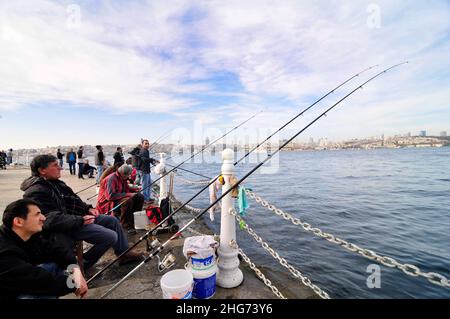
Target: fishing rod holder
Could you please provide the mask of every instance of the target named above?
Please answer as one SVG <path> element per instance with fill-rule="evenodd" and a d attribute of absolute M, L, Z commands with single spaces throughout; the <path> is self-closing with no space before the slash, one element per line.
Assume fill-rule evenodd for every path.
<path fill-rule="evenodd" d="M 165 255 L 161 262 L 159 255 L 156 255 L 156 256 L 158 260 L 158 271 L 161 272 L 162 272 L 171 268 L 175 265 L 176 261 L 176 257 L 170 252 L 169 253 Z"/>

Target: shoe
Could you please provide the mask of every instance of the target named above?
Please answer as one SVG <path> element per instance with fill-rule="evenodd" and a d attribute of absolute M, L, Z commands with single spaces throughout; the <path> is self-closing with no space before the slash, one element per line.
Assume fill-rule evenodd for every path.
<path fill-rule="evenodd" d="M 127 230 L 127 234 L 132 235 L 134 235 L 138 232 L 133 228 L 131 228 Z"/>
<path fill-rule="evenodd" d="M 119 265 L 124 265 L 133 262 L 138 261 L 142 261 L 144 256 L 143 253 L 142 253 L 135 251 L 132 250 L 127 253 L 119 259 Z"/>

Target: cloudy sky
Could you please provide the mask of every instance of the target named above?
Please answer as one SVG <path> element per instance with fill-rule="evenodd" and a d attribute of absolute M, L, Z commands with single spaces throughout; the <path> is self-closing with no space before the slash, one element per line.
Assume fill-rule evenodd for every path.
<path fill-rule="evenodd" d="M 425 131 L 432 134 L 450 130 L 450 1 L 305 1 L 223 0 L 187 1 L 40 1 L 0 0 L 0 148 L 35 147 L 78 144 L 125 144 L 137 142 L 140 137 L 156 138 L 170 129 L 175 129 L 163 142 L 188 142 L 190 136 L 196 142 L 208 135 L 218 134 L 235 126 L 260 110 L 265 111 L 240 130 L 238 139 L 279 126 L 322 95 L 356 73 L 372 65 L 380 65 L 349 83 L 291 125 L 284 133 L 285 137 L 304 126 L 322 111 L 371 76 L 394 64 L 407 60 L 411 62 L 383 75 L 345 101 L 340 106 L 302 135 L 303 139 L 326 137 L 330 140 Z"/>

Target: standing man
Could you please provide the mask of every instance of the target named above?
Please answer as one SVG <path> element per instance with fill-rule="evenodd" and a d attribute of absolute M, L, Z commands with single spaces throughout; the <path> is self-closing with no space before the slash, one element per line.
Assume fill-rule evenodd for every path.
<path fill-rule="evenodd" d="M 116 217 L 105 215 L 100 215 L 92 206 L 85 203 L 76 195 L 70 187 L 60 180 L 61 170 L 55 157 L 51 155 L 38 155 L 32 161 L 31 165 L 32 176 L 28 178 L 22 183 L 21 188 L 24 193 L 24 198 L 32 199 L 38 202 L 46 218 L 43 230 L 47 237 L 66 245 L 67 249 L 73 249 L 76 241 L 82 240 L 94 245 L 83 255 L 84 263 L 84 269 L 90 269 L 111 246 L 117 256 L 128 249 L 128 241 L 125 233 Z M 143 255 L 132 250 L 119 259 L 119 265 L 132 261 L 139 260 Z"/>
<path fill-rule="evenodd" d="M 83 169 L 85 156 L 84 155 L 84 150 L 83 146 L 80 146 L 78 151 L 77 153 L 79 170 L 78 171 L 78 178 L 80 179 L 84 179 L 83 174 Z"/>
<path fill-rule="evenodd" d="M 7 155 L 7 164 L 10 165 L 12 164 L 13 158 L 13 150 L 11 149 L 9 149 Z"/>
<path fill-rule="evenodd" d="M 71 148 L 69 152 L 66 153 L 66 161 L 69 165 L 70 174 L 73 175 L 77 174 L 76 173 L 75 162 L 76 164 L 76 154 L 73 150 L 73 148 Z"/>
<path fill-rule="evenodd" d="M 150 145 L 149 141 L 145 138 L 142 142 L 142 148 L 139 153 L 140 161 L 140 169 L 142 176 L 142 193 L 144 196 L 145 204 L 152 204 L 154 201 L 151 194 L 151 173 L 150 164 L 156 165 L 154 164 L 160 162 L 150 157 L 149 149 Z"/>
<path fill-rule="evenodd" d="M 62 169 L 63 167 L 63 154 L 60 150 L 59 148 L 57 151 L 57 157 L 59 161 L 59 165 L 60 165 Z"/>
<path fill-rule="evenodd" d="M 54 298 L 68 294 L 72 292 L 81 297 L 85 296 L 88 291 L 86 282 L 76 262 L 73 250 L 67 249 L 61 245 L 44 240 L 40 234 L 46 219 L 42 213 L 38 203 L 29 199 L 20 199 L 8 205 L 4 212 L 2 220 L 3 224 L 0 228 L 0 299 L 33 298 L 33 299 Z M 72 273 L 64 272 L 71 264 Z M 75 283 L 69 286 L 68 283 Z"/>
<path fill-rule="evenodd" d="M 124 155 L 123 154 L 122 149 L 121 147 L 117 147 L 117 149 L 116 154 L 115 152 L 113 159 L 114 157 L 114 164 L 112 165 L 116 166 L 117 165 L 119 167 L 125 163 Z"/>
<path fill-rule="evenodd" d="M 96 151 L 95 158 L 95 164 L 97 168 L 97 172 L 96 183 L 99 184 L 99 182 L 100 178 L 103 173 L 103 170 L 105 166 L 105 159 L 102 147 L 101 145 L 96 145 L 97 153 Z"/>

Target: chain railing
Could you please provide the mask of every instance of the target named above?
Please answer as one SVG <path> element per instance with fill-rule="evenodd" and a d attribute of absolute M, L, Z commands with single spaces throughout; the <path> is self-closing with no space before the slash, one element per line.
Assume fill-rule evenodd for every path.
<path fill-rule="evenodd" d="M 276 286 L 272 284 L 272 283 L 256 266 L 250 259 L 237 244 L 236 241 L 232 240 L 230 242 L 230 246 L 235 249 L 237 249 L 239 254 L 241 255 L 243 259 L 255 273 L 264 283 L 278 298 L 283 299 L 287 299 L 279 290 Z"/>
<path fill-rule="evenodd" d="M 195 181 L 189 180 L 184 178 L 179 175 L 176 175 L 176 179 L 177 179 L 186 184 L 195 185 L 206 185 L 210 183 L 212 181 L 208 180 L 201 180 Z"/>
<path fill-rule="evenodd" d="M 411 264 L 403 264 L 390 257 L 380 255 L 371 250 L 362 248 L 355 244 L 348 242 L 322 230 L 314 227 L 298 218 L 291 215 L 276 207 L 257 195 L 252 191 L 246 189 L 246 194 L 253 199 L 263 207 L 297 226 L 301 226 L 304 230 L 324 239 L 330 242 L 338 245 L 346 249 L 351 252 L 355 252 L 364 257 L 382 264 L 391 268 L 397 268 L 401 270 L 406 274 L 413 277 L 418 277 L 420 276 L 427 279 L 431 283 L 443 287 L 450 288 L 450 282 L 446 277 L 438 273 L 432 272 L 422 272 L 419 267 Z"/>
<path fill-rule="evenodd" d="M 232 214 L 240 224 L 242 228 L 248 232 L 266 251 L 284 267 L 290 271 L 294 277 L 300 279 L 302 283 L 306 286 L 310 287 L 313 291 L 323 299 L 330 299 L 329 295 L 324 291 L 316 285 L 312 283 L 310 279 L 303 275 L 300 271 L 296 269 L 291 265 L 290 265 L 286 259 L 282 257 L 272 248 L 258 235 L 257 235 L 253 229 L 246 224 L 242 217 L 238 215 L 234 209 L 230 209 L 230 214 Z"/>

